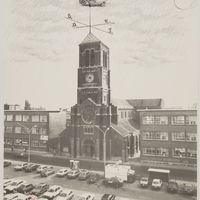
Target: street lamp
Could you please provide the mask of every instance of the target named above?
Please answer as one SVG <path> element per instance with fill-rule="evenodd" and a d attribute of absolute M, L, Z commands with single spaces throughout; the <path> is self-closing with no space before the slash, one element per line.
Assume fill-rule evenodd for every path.
<path fill-rule="evenodd" d="M 105 177 L 105 173 L 106 159 L 106 135 L 110 128 L 109 126 L 104 132 L 102 129 L 95 125 L 95 127 L 99 129 L 103 134 L 104 138 L 103 136 L 103 140 L 104 146 L 103 144 L 104 150 L 104 157 L 103 155 L 104 163 L 104 175 Z"/>
<path fill-rule="evenodd" d="M 36 127 L 38 126 L 36 125 L 34 125 L 34 126 L 30 128 L 19 123 L 16 123 L 25 129 L 26 130 L 27 130 L 29 137 L 29 143 L 28 156 L 28 163 L 30 163 L 30 158 L 31 144 L 31 130 Z"/>

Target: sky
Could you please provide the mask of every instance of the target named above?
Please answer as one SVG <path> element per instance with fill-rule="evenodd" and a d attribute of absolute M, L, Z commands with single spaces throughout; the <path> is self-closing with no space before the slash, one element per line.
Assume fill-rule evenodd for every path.
<path fill-rule="evenodd" d="M 112 27 L 114 34 L 110 35 L 105 33 L 92 30 L 93 34 L 110 48 L 111 88 L 111 94 L 112 98 L 128 99 L 149 98 L 163 98 L 165 107 L 190 107 L 197 102 L 198 96 L 198 69 L 197 38 L 198 34 L 197 27 L 197 15 L 198 7 L 197 0 L 108 0 L 106 7 L 98 7 L 92 8 L 92 24 L 103 23 L 105 18 L 115 23 Z M 4 15 L 4 58 L 3 62 L 4 66 L 4 102 L 10 104 L 17 104 L 24 105 L 24 102 L 27 98 L 33 107 L 41 106 L 49 109 L 68 108 L 77 103 L 77 72 L 79 60 L 78 46 L 88 33 L 88 29 L 74 29 L 71 23 L 65 19 L 68 13 L 75 19 L 84 23 L 88 23 L 88 7 L 82 7 L 77 0 L 7 0 L 5 4 Z M 106 30 L 107 26 L 102 28 Z"/>

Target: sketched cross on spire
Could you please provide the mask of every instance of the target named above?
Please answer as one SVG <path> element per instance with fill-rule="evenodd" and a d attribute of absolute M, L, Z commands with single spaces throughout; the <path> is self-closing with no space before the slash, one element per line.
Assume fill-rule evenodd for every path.
<path fill-rule="evenodd" d="M 112 29 L 110 26 L 107 31 L 106 31 L 97 27 L 102 26 L 110 25 L 114 24 L 114 22 L 110 22 L 108 19 L 104 19 L 104 23 L 96 24 L 92 24 L 91 9 L 92 5 L 91 4 L 91 0 L 84 0 L 87 1 L 89 9 L 89 22 L 88 24 L 80 22 L 80 21 L 73 19 L 71 14 L 69 12 L 67 15 L 66 19 L 72 22 L 72 27 L 75 28 L 89 28 L 89 33 L 93 32 L 92 31 L 92 28 L 99 31 L 110 34 L 113 34 Z"/>

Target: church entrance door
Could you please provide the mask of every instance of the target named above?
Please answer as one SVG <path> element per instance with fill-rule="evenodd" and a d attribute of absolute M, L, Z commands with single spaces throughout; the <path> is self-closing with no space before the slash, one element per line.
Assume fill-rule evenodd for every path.
<path fill-rule="evenodd" d="M 88 139 L 84 141 L 83 146 L 83 153 L 84 157 L 91 158 L 95 158 L 95 147 L 94 142 L 90 139 Z"/>

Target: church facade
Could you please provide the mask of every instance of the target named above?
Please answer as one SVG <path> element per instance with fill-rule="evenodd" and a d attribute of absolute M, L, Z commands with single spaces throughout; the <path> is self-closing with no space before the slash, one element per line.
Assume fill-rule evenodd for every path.
<path fill-rule="evenodd" d="M 130 156 L 139 155 L 139 131 L 132 126 L 129 122 L 132 115 L 133 107 L 124 107 L 127 112 L 127 118 L 122 120 L 118 118 L 118 107 L 112 104 L 111 98 L 110 81 L 109 50 L 110 49 L 91 33 L 90 32 L 79 46 L 79 61 L 78 76 L 77 99 L 77 104 L 71 108 L 70 142 L 71 146 L 71 156 L 74 158 L 86 158 L 90 159 L 103 160 L 105 152 L 106 160 L 120 159 L 126 161 Z"/>

